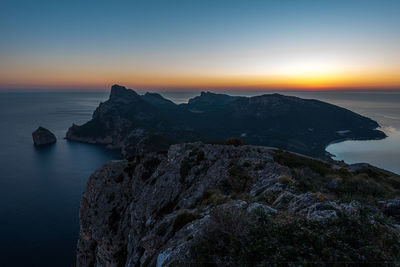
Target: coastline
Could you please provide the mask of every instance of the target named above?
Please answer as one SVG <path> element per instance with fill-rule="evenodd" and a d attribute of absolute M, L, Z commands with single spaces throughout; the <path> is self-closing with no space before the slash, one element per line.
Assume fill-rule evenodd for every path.
<path fill-rule="evenodd" d="M 336 156 L 329 152 L 327 150 L 328 147 L 334 144 L 341 143 L 347 141 L 370 141 L 379 140 L 383 140 L 389 137 L 389 135 L 384 131 L 383 127 L 378 127 L 374 129 L 372 129 L 382 132 L 385 136 L 382 138 L 367 138 L 369 139 L 357 138 L 348 137 L 346 138 L 336 139 L 333 141 L 332 141 L 325 146 L 324 150 L 328 155 L 333 155 L 333 157 L 337 157 Z M 332 156 L 330 156 L 330 159 L 333 159 Z"/>
<path fill-rule="evenodd" d="M 398 156 L 400 145 L 400 134 L 397 132 L 384 131 L 387 133 L 387 137 L 382 139 L 374 139 L 360 140 L 352 138 L 336 140 L 325 147 L 326 155 L 331 160 L 342 161 L 348 164 L 365 163 L 399 174 L 400 174 L 399 162 L 398 161 Z"/>

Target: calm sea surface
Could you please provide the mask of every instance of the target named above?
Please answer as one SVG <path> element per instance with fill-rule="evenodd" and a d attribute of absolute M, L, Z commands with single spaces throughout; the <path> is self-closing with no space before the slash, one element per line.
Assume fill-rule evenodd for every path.
<path fill-rule="evenodd" d="M 79 229 L 78 219 L 79 201 L 89 175 L 106 161 L 119 158 L 118 154 L 97 146 L 64 141 L 65 132 L 72 123 L 83 123 L 90 119 L 93 111 L 100 102 L 108 99 L 108 92 L 96 92 L 12 93 L 0 93 L 0 251 L 0 266 L 72 266 Z M 377 166 L 400 173 L 400 92 L 280 92 L 285 94 L 308 98 L 318 99 L 342 106 L 377 120 L 389 136 L 387 139 L 376 141 L 348 141 L 328 146 L 327 150 L 348 163 L 361 162 L 368 162 Z M 33 147 L 31 134 L 39 125 L 48 128 L 56 134 L 58 141 L 56 145 L 40 149 Z M 163 93 L 164 96 L 178 103 L 182 103 L 199 93 Z M 234 92 L 233 95 L 256 95 L 262 93 L 256 92 L 247 93 Z"/>
<path fill-rule="evenodd" d="M 88 120 L 98 103 L 108 97 L 108 93 L 0 93 L 0 249 L 0 266 L 72 266 L 79 229 L 78 219 L 79 201 L 89 175 L 106 161 L 118 158 L 116 154 L 97 146 L 68 142 L 63 138 L 68 127 L 74 122 L 82 123 Z M 56 145 L 41 149 L 35 148 L 32 142 L 31 132 L 35 130 L 39 125 L 46 127 L 54 132 L 58 140 Z"/>

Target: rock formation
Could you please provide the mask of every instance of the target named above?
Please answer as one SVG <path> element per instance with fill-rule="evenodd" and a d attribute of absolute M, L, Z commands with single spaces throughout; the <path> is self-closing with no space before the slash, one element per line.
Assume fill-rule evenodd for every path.
<path fill-rule="evenodd" d="M 33 132 L 32 135 L 33 141 L 35 145 L 40 146 L 51 144 L 56 142 L 56 138 L 54 134 L 47 129 L 42 127 L 38 127 L 38 129 Z"/>
<path fill-rule="evenodd" d="M 90 177 L 81 201 L 80 214 L 81 229 L 77 250 L 76 266 L 225 266 L 285 264 L 297 265 L 327 262 L 356 263 L 385 262 L 389 264 L 400 261 L 399 210 L 400 176 L 366 165 L 354 167 L 340 162 L 329 163 L 271 148 L 245 145 L 214 145 L 197 142 L 173 145 L 167 150 L 146 153 L 124 160 L 108 162 Z M 100 109 L 109 108 L 103 104 Z"/>
<path fill-rule="evenodd" d="M 251 97 L 234 97 L 228 95 L 202 92 L 201 95 L 189 100 L 188 104 L 177 105 L 155 93 L 148 93 L 141 95 L 122 86 L 112 86 L 109 100 L 100 104 L 94 113 L 92 120 L 80 126 L 74 125 L 67 131 L 66 139 L 91 143 L 104 144 L 111 148 L 121 149 L 123 155 L 131 155 L 146 148 L 142 139 L 150 139 L 162 145 L 156 148 L 153 144 L 150 150 L 162 149 L 167 145 L 178 143 L 199 141 L 215 143 L 231 137 L 241 138 L 247 144 L 271 146 L 320 158 L 328 157 L 325 147 L 335 140 L 352 139 L 377 139 L 386 137 L 383 132 L 376 130 L 379 126 L 375 121 L 340 107 L 315 100 L 310 100 L 276 94 L 268 94 Z M 163 139 L 157 141 L 157 136 Z"/>

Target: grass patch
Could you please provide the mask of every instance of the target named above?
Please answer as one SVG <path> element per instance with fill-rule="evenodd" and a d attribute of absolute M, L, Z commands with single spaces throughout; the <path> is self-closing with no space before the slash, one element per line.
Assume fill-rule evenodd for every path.
<path fill-rule="evenodd" d="M 286 185 L 292 182 L 293 180 L 288 176 L 286 175 L 282 175 L 278 178 L 278 182 L 282 184 Z"/>
<path fill-rule="evenodd" d="M 290 168 L 302 168 L 306 167 L 311 169 L 314 172 L 320 175 L 324 176 L 330 174 L 337 174 L 341 176 L 346 176 L 350 175 L 350 172 L 344 169 L 332 169 L 330 165 L 327 163 L 314 159 L 302 156 L 292 153 L 280 150 L 277 150 L 273 156 L 275 161 L 282 165 L 288 166 Z"/>
<path fill-rule="evenodd" d="M 201 197 L 198 201 L 199 205 L 203 206 L 214 205 L 219 205 L 224 203 L 227 201 L 226 197 L 222 194 L 220 190 L 216 189 L 213 189 L 204 191 Z"/>
<path fill-rule="evenodd" d="M 209 224 L 200 235 L 197 243 L 192 246 L 191 253 L 193 260 L 200 266 L 213 266 L 222 261 L 229 266 L 255 266 L 284 265 L 295 266 L 311 265 L 318 263 L 323 265 L 335 262 L 343 264 L 367 264 L 373 262 L 398 262 L 400 258 L 400 249 L 399 236 L 389 230 L 387 226 L 378 222 L 371 224 L 369 217 L 356 218 L 340 216 L 338 220 L 329 222 L 314 222 L 299 218 L 284 217 L 274 220 L 266 214 L 260 214 L 257 220 L 252 220 L 247 216 L 239 211 L 234 212 L 220 210 L 212 214 Z"/>
<path fill-rule="evenodd" d="M 301 156 L 288 152 L 279 150 L 274 153 L 274 160 L 283 165 L 288 166 L 291 170 L 295 185 L 296 190 L 300 192 L 317 192 L 322 191 L 326 193 L 332 193 L 342 200 L 345 201 L 357 200 L 365 203 L 384 198 L 390 198 L 400 194 L 400 180 L 399 176 L 368 167 L 355 172 L 351 172 L 343 168 L 339 169 L 333 168 L 327 163 L 317 160 Z"/>
<path fill-rule="evenodd" d="M 227 179 L 222 182 L 222 187 L 224 192 L 228 194 L 234 192 L 234 193 L 238 193 L 245 192 L 249 190 L 253 180 L 241 166 L 238 166 L 232 163 L 231 162 L 231 166 L 227 169 L 228 175 Z"/>

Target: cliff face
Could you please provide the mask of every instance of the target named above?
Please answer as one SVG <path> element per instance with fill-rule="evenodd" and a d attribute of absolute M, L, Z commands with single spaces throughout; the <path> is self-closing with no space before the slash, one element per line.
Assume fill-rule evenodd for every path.
<path fill-rule="evenodd" d="M 130 155 L 143 151 L 147 149 L 145 140 L 151 138 L 152 142 L 160 145 L 151 147 L 151 151 L 167 148 L 170 144 L 199 141 L 210 142 L 219 142 L 231 137 L 239 137 L 247 144 L 271 146 L 312 156 L 325 157 L 325 146 L 333 141 L 341 139 L 370 139 L 385 138 L 384 133 L 377 130 L 378 125 L 375 121 L 345 109 L 324 102 L 274 94 L 251 97 L 235 97 L 223 94 L 203 93 L 199 96 L 189 100 L 188 104 L 177 105 L 158 94 L 148 93 L 141 95 L 122 86 L 114 85 L 111 90 L 110 97 L 106 102 L 100 104 L 94 113 L 92 120 L 81 126 L 74 125 L 68 130 L 66 138 L 70 140 L 92 143 L 104 144 L 112 148 L 121 149 L 123 154 Z"/>
<path fill-rule="evenodd" d="M 77 250 L 77 266 L 188 266 L 206 266 L 210 264 L 222 266 L 252 265 L 285 262 L 300 264 L 321 261 L 363 262 L 392 261 L 400 260 L 399 239 L 400 200 L 392 200 L 400 195 L 400 179 L 397 175 L 365 165 L 348 166 L 342 163 L 329 164 L 309 158 L 265 147 L 248 146 L 208 145 L 199 142 L 171 146 L 168 151 L 148 153 L 125 160 L 108 162 L 91 176 L 81 200 L 80 215 L 81 227 Z"/>

